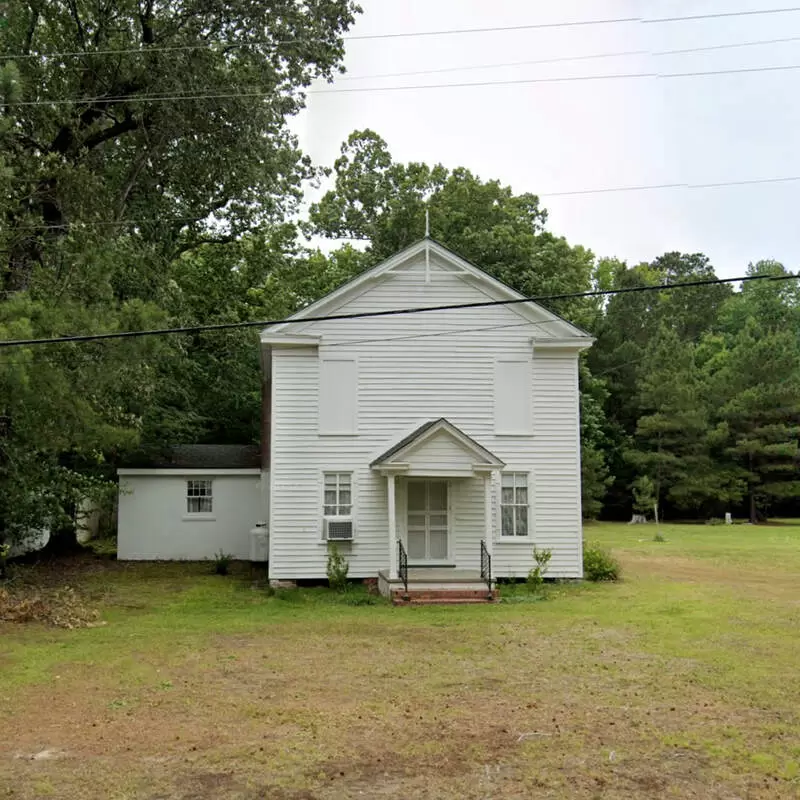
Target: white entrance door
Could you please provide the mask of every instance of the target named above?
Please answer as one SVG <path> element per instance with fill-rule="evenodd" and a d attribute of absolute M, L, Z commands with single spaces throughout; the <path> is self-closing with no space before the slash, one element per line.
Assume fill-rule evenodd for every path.
<path fill-rule="evenodd" d="M 408 510 L 407 529 L 409 561 L 416 564 L 427 562 L 436 562 L 447 561 L 449 554 L 448 510 L 448 485 L 446 481 L 436 480 L 410 480 L 408 484 Z"/>

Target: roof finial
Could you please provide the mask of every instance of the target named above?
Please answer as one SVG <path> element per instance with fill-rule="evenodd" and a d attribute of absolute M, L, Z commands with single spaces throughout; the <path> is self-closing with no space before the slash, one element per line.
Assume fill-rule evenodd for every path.
<path fill-rule="evenodd" d="M 427 239 L 430 235 L 430 219 L 429 210 L 426 206 L 425 213 L 425 236 Z"/>

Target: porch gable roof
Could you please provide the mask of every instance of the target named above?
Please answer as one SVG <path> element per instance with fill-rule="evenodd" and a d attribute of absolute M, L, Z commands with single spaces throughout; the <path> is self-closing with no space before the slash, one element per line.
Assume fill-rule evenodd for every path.
<path fill-rule="evenodd" d="M 506 465 L 503 461 L 444 417 L 426 422 L 397 442 L 370 463 L 370 468 L 375 469 L 401 469 L 409 465 L 403 459 L 408 455 L 423 448 L 425 443 L 443 435 L 450 439 L 458 450 L 461 457 L 468 462 L 472 470 L 500 469 Z"/>

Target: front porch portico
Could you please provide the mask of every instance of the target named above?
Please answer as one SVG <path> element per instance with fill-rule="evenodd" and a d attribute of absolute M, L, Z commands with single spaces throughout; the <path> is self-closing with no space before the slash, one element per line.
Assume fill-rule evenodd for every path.
<path fill-rule="evenodd" d="M 386 478 L 387 492 L 387 569 L 381 572 L 385 583 L 389 587 L 401 578 L 400 573 L 407 565 L 398 563 L 405 553 L 408 569 L 402 575 L 427 589 L 430 582 L 441 583 L 479 584 L 486 591 L 481 579 L 481 561 L 484 550 L 490 559 L 492 551 L 492 477 L 504 466 L 504 462 L 446 419 L 440 418 L 421 425 L 373 461 L 370 466 Z"/>

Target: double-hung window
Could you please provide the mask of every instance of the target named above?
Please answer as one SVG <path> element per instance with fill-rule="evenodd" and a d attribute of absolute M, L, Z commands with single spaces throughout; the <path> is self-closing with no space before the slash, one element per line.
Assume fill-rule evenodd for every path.
<path fill-rule="evenodd" d="M 529 504 L 528 497 L 528 474 L 521 472 L 508 472 L 501 475 L 501 535 L 505 537 L 528 537 Z"/>
<path fill-rule="evenodd" d="M 213 512 L 213 484 L 212 480 L 204 479 L 187 481 L 187 514 L 205 514 Z"/>
<path fill-rule="evenodd" d="M 339 516 L 350 517 L 352 512 L 352 474 L 345 472 L 325 472 L 324 477 L 324 516 L 329 517 Z"/>

